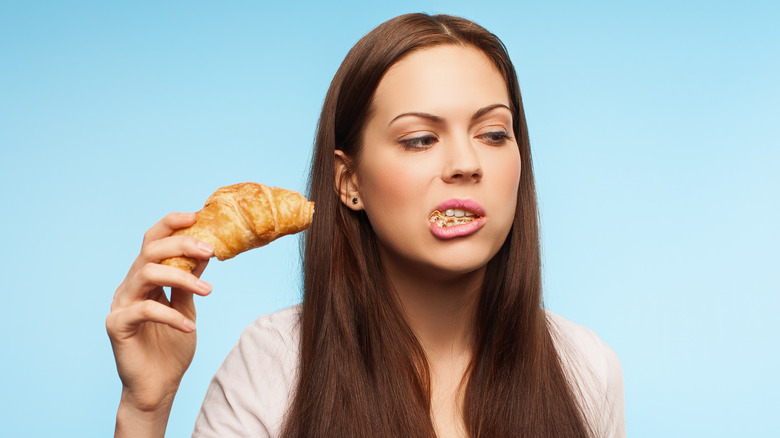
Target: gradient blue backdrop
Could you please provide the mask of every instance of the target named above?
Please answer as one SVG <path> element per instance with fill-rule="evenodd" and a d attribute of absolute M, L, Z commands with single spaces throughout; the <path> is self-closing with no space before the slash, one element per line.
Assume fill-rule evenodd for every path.
<path fill-rule="evenodd" d="M 0 3 L 0 222 L 4 249 L 0 255 L 0 436 L 109 436 L 121 390 L 104 326 L 112 295 L 137 253 L 144 231 L 169 211 L 195 211 L 216 186 L 251 180 L 303 191 L 317 114 L 331 77 L 351 45 L 378 23 L 404 12 L 452 13 L 473 19 L 503 38 L 517 67 L 529 123 L 541 208 L 547 306 L 570 319 L 595 329 L 620 355 L 625 375 L 628 432 L 631 437 L 694 437 L 768 436 L 775 433 L 780 389 L 778 248 L 780 149 L 780 10 L 777 2 L 697 1 L 613 2 L 440 1 L 350 2 L 200 2 L 7 1 Z M 209 380 L 242 331 L 256 317 L 299 301 L 297 239 L 287 238 L 226 263 L 213 262 L 204 277 L 216 287 L 211 297 L 198 299 L 199 347 L 174 406 L 168 432 L 173 436 L 188 436 Z"/>

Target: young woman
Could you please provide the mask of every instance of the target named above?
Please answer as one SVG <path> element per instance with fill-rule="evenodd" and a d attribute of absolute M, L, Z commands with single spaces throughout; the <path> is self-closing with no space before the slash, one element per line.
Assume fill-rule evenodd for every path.
<path fill-rule="evenodd" d="M 345 58 L 327 94 L 319 123 L 309 185 L 309 199 L 316 202 L 317 212 L 305 238 L 303 304 L 260 318 L 247 329 L 212 381 L 194 430 L 194 436 L 368 437 L 624 437 L 622 373 L 615 354 L 590 331 L 542 309 L 540 258 L 535 192 L 526 122 L 515 72 L 501 41 L 477 24 L 456 17 L 409 14 L 385 22 L 360 40 Z M 141 252 L 116 294 L 106 323 L 124 388 L 117 416 L 117 436 L 163 436 L 175 392 L 195 350 L 193 294 L 207 295 L 212 287 L 198 279 L 214 249 L 193 239 L 169 234 L 194 222 L 193 214 L 170 214 L 147 232 Z M 161 259 L 182 254 L 204 260 L 192 275 L 158 264 Z M 166 299 L 161 286 L 172 286 L 171 302 Z"/>

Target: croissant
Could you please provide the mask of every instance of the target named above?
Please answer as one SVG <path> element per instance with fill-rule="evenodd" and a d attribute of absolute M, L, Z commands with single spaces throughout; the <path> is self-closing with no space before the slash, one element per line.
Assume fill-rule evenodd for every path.
<path fill-rule="evenodd" d="M 190 235 L 215 247 L 215 256 L 220 260 L 227 260 L 243 252 L 265 245 L 282 236 L 299 232 L 310 226 L 314 210 L 314 204 L 297 192 L 256 183 L 247 182 L 219 188 L 208 198 L 203 208 L 197 214 L 196 223 L 187 228 L 176 230 L 172 235 Z M 191 272 L 198 265 L 198 260 L 190 257 L 180 256 L 162 260 L 162 264 L 176 267 Z"/>

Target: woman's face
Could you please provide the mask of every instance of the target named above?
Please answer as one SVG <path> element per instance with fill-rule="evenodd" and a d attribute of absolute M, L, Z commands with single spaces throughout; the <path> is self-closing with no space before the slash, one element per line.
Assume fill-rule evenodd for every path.
<path fill-rule="evenodd" d="M 495 255 L 505 240 L 512 225 L 521 169 L 519 150 L 512 129 L 513 123 L 508 93 L 503 77 L 494 65 L 482 52 L 470 47 L 444 45 L 413 52 L 392 66 L 380 82 L 374 95 L 373 112 L 365 127 L 362 148 L 354 177 L 359 203 L 350 207 L 364 209 L 379 240 L 383 263 L 400 269 L 458 275 L 479 270 Z"/>

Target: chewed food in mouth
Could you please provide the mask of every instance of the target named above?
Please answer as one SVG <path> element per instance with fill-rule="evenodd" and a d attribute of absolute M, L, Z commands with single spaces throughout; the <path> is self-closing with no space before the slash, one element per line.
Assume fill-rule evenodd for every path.
<path fill-rule="evenodd" d="M 443 212 L 436 210 L 431 213 L 428 218 L 429 222 L 434 223 L 439 227 L 443 228 L 470 223 L 479 217 L 479 216 L 472 212 L 460 209 L 448 209 Z"/>

